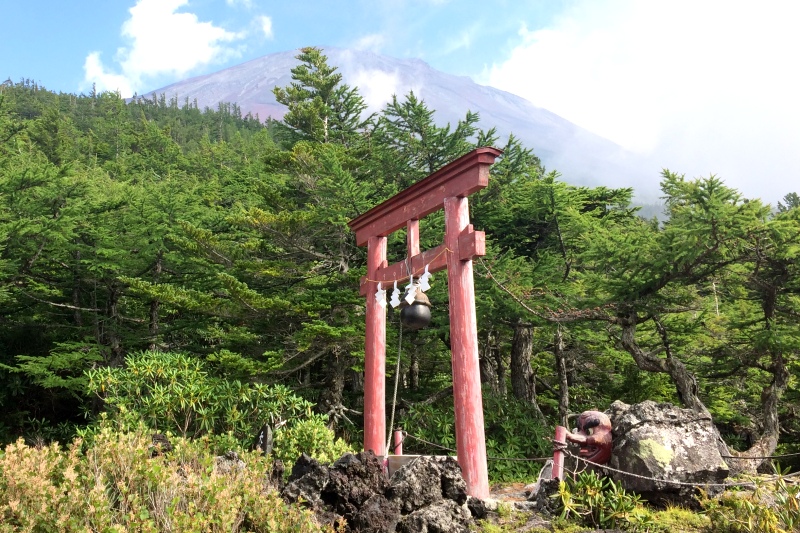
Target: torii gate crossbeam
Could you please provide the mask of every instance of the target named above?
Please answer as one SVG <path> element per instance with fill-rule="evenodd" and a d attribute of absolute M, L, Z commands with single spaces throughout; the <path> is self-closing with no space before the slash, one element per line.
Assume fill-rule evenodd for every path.
<path fill-rule="evenodd" d="M 367 277 L 361 281 L 360 293 L 366 297 L 364 429 L 364 450 L 372 450 L 378 455 L 385 455 L 386 417 L 385 409 L 386 311 L 375 300 L 378 282 L 387 285 L 422 273 L 426 265 L 431 273 L 447 268 L 448 277 L 452 363 L 457 455 L 470 495 L 486 499 L 489 494 L 479 363 L 472 258 L 485 255 L 485 234 L 474 230 L 469 221 L 468 196 L 488 185 L 489 167 L 502 152 L 494 148 L 485 147 L 474 150 L 349 222 L 359 246 L 367 246 Z M 419 219 L 440 209 L 445 211 L 445 234 L 443 244 L 421 253 L 419 247 Z M 407 230 L 407 260 L 387 265 L 387 236 L 405 226 Z"/>

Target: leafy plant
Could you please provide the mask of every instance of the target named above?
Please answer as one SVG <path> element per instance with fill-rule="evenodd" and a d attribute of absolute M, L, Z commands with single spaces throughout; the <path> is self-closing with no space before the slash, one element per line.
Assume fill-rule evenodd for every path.
<path fill-rule="evenodd" d="M 648 529 L 652 521 L 651 514 L 646 510 L 640 497 L 627 492 L 618 484 L 609 478 L 598 476 L 594 471 L 587 471 L 579 474 L 576 479 L 560 482 L 559 493 L 553 497 L 560 498 L 561 508 L 561 518 L 578 520 L 583 524 L 603 529 L 621 529 L 633 531 L 643 531 Z"/>
<path fill-rule="evenodd" d="M 487 393 L 484 397 L 484 420 L 490 481 L 495 482 L 529 480 L 536 476 L 541 467 L 541 462 L 527 459 L 536 459 L 553 454 L 546 437 L 551 431 L 539 422 L 531 403 L 506 398 L 502 399 Z M 405 430 L 411 437 L 407 445 L 417 453 L 441 454 L 447 452 L 421 441 L 434 443 L 446 448 L 455 448 L 455 424 L 452 406 L 443 402 L 434 406 L 428 405 L 412 407 L 401 422 Z M 414 441 L 413 436 L 423 440 Z"/>
<path fill-rule="evenodd" d="M 786 477 L 785 472 L 772 480 L 755 479 L 753 490 L 730 491 L 715 499 L 704 498 L 701 502 L 711 521 L 713 530 L 725 533 L 787 533 L 800 529 L 800 485 Z"/>
<path fill-rule="evenodd" d="M 217 467 L 214 456 L 203 439 L 195 441 L 175 439 L 173 452 L 152 459 L 148 450 L 150 439 L 147 431 L 119 432 L 107 427 L 99 431 L 89 446 L 77 439 L 65 450 L 54 444 L 44 447 L 29 447 L 21 440 L 8 446 L 0 456 L 0 532 L 93 531 L 121 532 L 126 531 L 223 532 L 256 531 L 313 533 L 327 530 L 318 526 L 311 512 L 284 503 L 274 489 L 264 484 L 270 462 L 254 454 L 241 453 L 245 468 L 228 471 Z"/>
<path fill-rule="evenodd" d="M 350 453 L 354 451 L 345 441 L 336 438 L 334 432 L 325 425 L 325 416 L 315 414 L 308 418 L 298 421 L 285 429 L 278 432 L 275 442 L 275 457 L 287 463 L 293 463 L 301 453 L 306 453 L 324 463 L 332 463 L 346 453 Z"/>
<path fill-rule="evenodd" d="M 108 409 L 123 428 L 135 428 L 140 421 L 153 430 L 174 433 L 184 438 L 214 436 L 220 445 L 230 446 L 231 440 L 243 448 L 250 445 L 255 434 L 264 423 L 270 423 L 275 430 L 275 452 L 278 457 L 293 462 L 302 451 L 322 460 L 331 461 L 350 449 L 325 426 L 326 417 L 312 413 L 312 404 L 281 385 L 250 384 L 211 376 L 202 361 L 185 354 L 168 352 L 146 351 L 127 357 L 127 367 L 94 369 L 88 373 L 90 391 L 104 400 Z"/>

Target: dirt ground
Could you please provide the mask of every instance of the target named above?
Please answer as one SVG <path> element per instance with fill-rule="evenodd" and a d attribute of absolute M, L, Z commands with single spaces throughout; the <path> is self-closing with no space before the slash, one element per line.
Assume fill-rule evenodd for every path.
<path fill-rule="evenodd" d="M 491 497 L 499 501 L 506 501 L 511 502 L 518 501 L 522 502 L 528 500 L 524 490 L 527 484 L 523 483 L 510 483 L 508 484 L 500 484 L 490 487 Z"/>
<path fill-rule="evenodd" d="M 537 513 L 533 511 L 531 502 L 528 502 L 525 487 L 529 484 L 523 483 L 496 484 L 490 488 L 490 497 L 498 502 L 511 505 L 514 511 L 509 513 L 499 512 L 491 513 L 487 518 L 490 523 L 500 526 L 505 530 L 519 532 L 541 531 L 548 528 L 550 522 Z"/>

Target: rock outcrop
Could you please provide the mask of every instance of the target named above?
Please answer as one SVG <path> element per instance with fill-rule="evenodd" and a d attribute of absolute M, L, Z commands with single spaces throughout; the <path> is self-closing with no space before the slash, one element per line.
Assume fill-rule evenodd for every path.
<path fill-rule="evenodd" d="M 718 449 L 718 433 L 710 418 L 699 415 L 692 410 L 679 408 L 669 404 L 646 401 L 638 404 L 628 405 L 616 400 L 607 412 L 612 421 L 614 440 L 612 457 L 608 464 L 610 477 L 621 484 L 626 490 L 635 492 L 652 501 L 677 501 L 690 504 L 698 486 L 713 494 L 719 491 L 719 485 L 728 476 L 729 470 Z M 623 474 L 615 470 L 620 470 L 632 474 Z"/>
<path fill-rule="evenodd" d="M 289 502 L 303 501 L 314 510 L 320 522 L 335 525 L 345 524 L 345 531 L 361 532 L 468 533 L 473 516 L 467 503 L 467 488 L 458 463 L 452 458 L 419 457 L 395 472 L 390 480 L 385 477 L 381 460 L 369 451 L 356 454 L 347 454 L 328 467 L 303 454 L 297 462 L 281 495 Z"/>

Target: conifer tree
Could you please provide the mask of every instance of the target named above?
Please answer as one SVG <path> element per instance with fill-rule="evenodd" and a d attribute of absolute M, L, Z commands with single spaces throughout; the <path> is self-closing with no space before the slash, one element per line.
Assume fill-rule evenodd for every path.
<path fill-rule="evenodd" d="M 459 120 L 452 130 L 450 124 L 438 126 L 434 118 L 436 111 L 431 109 L 411 91 L 402 101 L 395 94 L 382 111 L 373 135 L 378 165 L 387 178 L 395 183 L 399 190 L 405 188 L 473 149 L 478 145 L 476 141 L 480 138 L 482 143 L 489 142 L 488 138 L 479 136 L 479 130 L 476 124 L 480 118 L 477 113 L 467 112 L 464 119 Z"/>
<path fill-rule="evenodd" d="M 293 80 L 288 87 L 275 87 L 274 92 L 277 101 L 287 107 L 287 111 L 279 125 L 279 133 L 291 144 L 300 140 L 309 140 L 323 143 L 334 142 L 346 145 L 350 144 L 371 121 L 371 116 L 363 116 L 367 106 L 357 89 L 342 83 L 342 75 L 336 72 L 337 68 L 329 65 L 326 57 L 319 48 L 305 47 L 296 58 L 302 63 L 291 70 Z"/>

